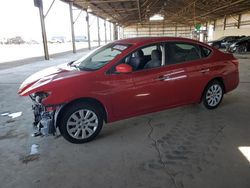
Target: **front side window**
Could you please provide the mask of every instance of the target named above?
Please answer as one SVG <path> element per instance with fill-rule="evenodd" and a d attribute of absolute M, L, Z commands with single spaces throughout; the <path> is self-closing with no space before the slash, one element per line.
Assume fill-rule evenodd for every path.
<path fill-rule="evenodd" d="M 108 72 L 110 74 L 115 73 L 116 71 L 116 66 L 120 64 L 127 64 L 131 66 L 133 70 L 133 71 L 137 71 L 142 70 L 156 68 L 162 66 L 163 46 L 162 44 L 153 44 L 147 46 L 141 47 L 137 49 L 128 55 L 124 58 L 117 64 L 112 67 Z"/>
<path fill-rule="evenodd" d="M 109 44 L 97 49 L 91 53 L 76 61 L 71 65 L 78 67 L 81 70 L 97 70 L 101 68 L 112 60 L 118 55 L 120 54 L 130 46 L 131 45 L 123 44 Z"/>
<path fill-rule="evenodd" d="M 124 60 L 126 60 L 122 63 L 126 63 L 133 67 L 133 71 L 136 71 L 144 69 L 156 68 L 161 66 L 162 64 L 162 49 L 163 49 L 162 45 L 158 44 L 148 46 L 138 49 L 131 54 L 127 56 Z"/>
<path fill-rule="evenodd" d="M 198 45 L 187 43 L 176 43 L 172 42 L 174 43 L 167 43 L 165 47 L 166 52 L 165 53 L 166 66 L 167 65 L 181 63 L 183 62 L 197 60 L 201 58 L 201 51 Z"/>

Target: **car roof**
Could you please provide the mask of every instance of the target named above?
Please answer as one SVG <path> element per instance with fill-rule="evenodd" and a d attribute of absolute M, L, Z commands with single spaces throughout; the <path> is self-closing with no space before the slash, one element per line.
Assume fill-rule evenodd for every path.
<path fill-rule="evenodd" d="M 126 44 L 139 45 L 144 44 L 148 44 L 156 42 L 164 42 L 175 41 L 186 42 L 190 42 L 199 44 L 207 46 L 205 43 L 202 43 L 196 40 L 186 38 L 178 37 L 137 37 L 133 38 L 130 38 L 118 40 L 113 43 Z"/>
<path fill-rule="evenodd" d="M 242 41 L 250 39 L 250 36 L 248 36 L 241 38 L 240 41 Z"/>

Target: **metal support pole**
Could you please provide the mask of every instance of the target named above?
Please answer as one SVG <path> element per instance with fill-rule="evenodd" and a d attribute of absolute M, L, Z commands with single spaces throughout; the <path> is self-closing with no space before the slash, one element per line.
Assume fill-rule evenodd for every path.
<path fill-rule="evenodd" d="M 105 34 L 105 45 L 107 43 L 107 39 L 106 26 L 106 19 L 104 22 Z"/>
<path fill-rule="evenodd" d="M 124 32 L 124 27 L 119 27 L 119 36 L 120 36 L 122 32 L 122 38 L 124 38 L 125 37 Z"/>
<path fill-rule="evenodd" d="M 45 60 L 49 60 L 49 55 L 48 51 L 47 38 L 45 24 L 44 19 L 43 8 L 43 4 L 42 0 L 40 0 L 39 6 L 38 7 L 39 9 L 40 19 L 42 34 L 43 42 L 44 52 Z"/>
<path fill-rule="evenodd" d="M 91 50 L 90 36 L 90 30 L 89 19 L 89 15 L 87 11 L 86 13 L 86 17 L 87 27 L 88 41 L 88 49 Z"/>
<path fill-rule="evenodd" d="M 99 17 L 97 17 L 97 24 L 98 38 L 98 46 L 100 46 L 100 28 L 99 21 Z"/>
<path fill-rule="evenodd" d="M 208 22 L 205 23 L 205 28 L 206 32 L 204 33 L 203 34 L 203 42 L 207 42 L 208 34 Z"/>
<path fill-rule="evenodd" d="M 223 25 L 223 30 L 227 29 L 226 28 L 226 16 L 225 14 Z"/>
<path fill-rule="evenodd" d="M 175 25 L 175 37 L 177 37 L 177 25 Z"/>
<path fill-rule="evenodd" d="M 239 13 L 238 18 L 237 28 L 240 29 L 241 21 L 241 13 L 240 15 Z"/>
<path fill-rule="evenodd" d="M 213 27 L 213 31 L 215 31 L 216 27 L 216 20 L 214 20 Z"/>
<path fill-rule="evenodd" d="M 120 26 L 116 25 L 115 29 L 116 27 L 116 36 L 117 40 L 121 39 L 122 38 L 126 38 L 124 36 L 124 32 L 120 29 L 122 29 Z"/>
<path fill-rule="evenodd" d="M 149 21 L 148 26 L 149 30 L 148 33 L 149 31 L 149 36 L 151 36 L 151 26 Z"/>
<path fill-rule="evenodd" d="M 73 15 L 73 11 L 72 10 L 73 6 L 73 2 L 69 2 L 69 6 L 70 16 L 71 32 L 72 36 L 72 41 L 73 53 L 76 53 L 75 38 L 74 28 Z"/>
<path fill-rule="evenodd" d="M 138 23 L 136 26 L 136 35 L 138 38 Z"/>
<path fill-rule="evenodd" d="M 55 2 L 55 0 L 53 0 L 53 1 L 50 6 L 45 15 L 44 14 L 44 18 L 46 18 L 50 11 L 52 7 Z"/>
<path fill-rule="evenodd" d="M 111 22 L 109 22 L 109 26 L 110 34 L 110 41 L 112 41 L 112 37 L 111 28 Z"/>
<path fill-rule="evenodd" d="M 118 25 L 114 24 L 113 25 L 114 34 L 113 32 L 114 35 L 113 36 L 114 40 L 118 40 L 118 31 L 117 26 Z"/>
<path fill-rule="evenodd" d="M 165 31 L 165 25 L 163 20 L 163 30 L 162 34 L 164 37 Z"/>
<path fill-rule="evenodd" d="M 73 23 L 75 24 L 78 19 L 80 16 L 82 12 L 82 10 L 81 10 L 78 15 L 76 19 L 75 19 Z"/>

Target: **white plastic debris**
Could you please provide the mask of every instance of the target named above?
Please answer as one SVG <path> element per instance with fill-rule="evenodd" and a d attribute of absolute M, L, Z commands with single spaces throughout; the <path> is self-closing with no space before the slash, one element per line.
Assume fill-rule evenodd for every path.
<path fill-rule="evenodd" d="M 13 118 L 13 119 L 18 117 L 22 115 L 22 112 L 14 112 L 16 113 L 11 113 L 7 115 L 12 118 Z"/>
<path fill-rule="evenodd" d="M 5 113 L 1 113 L 1 116 L 7 116 L 11 113 L 7 112 L 3 112 Z"/>
<path fill-rule="evenodd" d="M 38 149 L 39 145 L 35 144 L 32 144 L 31 149 L 30 155 L 38 154 Z"/>

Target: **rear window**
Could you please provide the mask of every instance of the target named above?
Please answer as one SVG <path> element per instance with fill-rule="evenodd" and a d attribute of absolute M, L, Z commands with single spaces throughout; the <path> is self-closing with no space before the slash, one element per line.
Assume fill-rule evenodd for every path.
<path fill-rule="evenodd" d="M 201 59 L 201 54 L 199 46 L 195 44 L 188 43 L 174 42 L 170 42 L 172 43 L 167 43 L 166 48 L 166 55 L 165 53 L 166 64 L 173 64 L 196 60 Z"/>
<path fill-rule="evenodd" d="M 201 52 L 203 58 L 208 57 L 211 53 L 212 51 L 209 49 L 205 47 L 201 46 L 200 45 L 201 50 L 202 54 Z"/>

